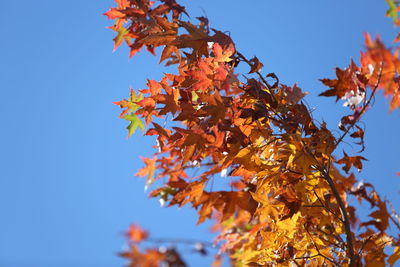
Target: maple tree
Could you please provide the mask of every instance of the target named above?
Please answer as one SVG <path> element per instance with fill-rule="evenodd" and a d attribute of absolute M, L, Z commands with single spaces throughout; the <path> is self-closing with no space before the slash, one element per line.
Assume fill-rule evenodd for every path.
<path fill-rule="evenodd" d="M 306 94 L 297 85 L 289 86 L 282 83 L 274 72 L 263 76 L 260 72 L 264 64 L 256 57 L 249 59 L 236 50 L 235 44 L 228 34 L 210 27 L 207 17 L 198 17 L 196 23 L 185 20 L 188 16 L 186 9 L 174 0 L 116 0 L 117 5 L 104 14 L 115 22 L 111 29 L 117 32 L 114 42 L 114 50 L 124 42 L 129 46 L 131 58 L 143 48 L 155 55 L 157 47 L 161 49 L 160 63 L 176 67 L 176 73 L 167 73 L 160 81 L 148 80 L 147 88 L 131 92 L 129 98 L 115 103 L 123 109 L 120 117 L 129 121 L 128 132 L 131 136 L 138 127 L 145 131 L 145 135 L 156 137 L 158 151 L 150 158 L 143 158 L 145 165 L 136 175 L 146 177 L 146 186 L 158 185 L 149 195 L 159 198 L 170 206 L 191 204 L 198 212 L 198 224 L 212 218 L 218 235 L 214 243 L 220 245 L 213 266 L 221 265 L 221 255 L 226 255 L 233 266 L 379 266 L 394 265 L 400 258 L 400 218 L 394 210 L 390 210 L 390 203 L 379 195 L 372 184 L 359 181 L 351 170 L 363 168 L 364 130 L 359 121 L 368 109 L 378 89 L 391 98 L 390 111 L 400 107 L 400 70 L 399 47 L 388 49 L 379 38 L 373 39 L 366 33 L 365 46 L 359 63 L 352 61 L 346 69 L 336 68 L 336 79 L 320 79 L 329 88 L 319 95 L 347 101 L 348 113 L 339 120 L 340 135 L 334 134 L 325 123 L 316 121 L 303 101 Z M 130 249 L 120 255 L 130 260 L 130 266 L 187 266 L 176 249 L 143 248 L 141 244 L 149 238 L 147 232 L 134 224 L 127 233 Z M 227 174 L 232 178 L 230 186 L 224 190 L 207 189 L 207 185 L 213 182 L 214 174 Z M 367 218 L 360 217 L 350 202 L 351 198 L 370 204 L 370 213 Z M 396 1 L 388 0 L 389 8 L 387 15 L 393 19 L 395 25 L 400 25 L 398 14 L 400 4 Z M 361 147 L 359 153 L 339 152 L 338 148 L 345 139 Z M 249 72 L 243 79 L 235 71 L 239 64 L 248 66 Z M 203 244 L 199 244 L 199 251 L 204 252 Z"/>

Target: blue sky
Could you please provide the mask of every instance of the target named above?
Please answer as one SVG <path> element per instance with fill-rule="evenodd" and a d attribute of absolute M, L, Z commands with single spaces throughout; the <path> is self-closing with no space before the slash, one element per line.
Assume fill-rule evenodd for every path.
<path fill-rule="evenodd" d="M 3 126 L 0 132 L 1 161 L 0 190 L 0 266 L 22 267 L 73 266 L 122 266 L 125 262 L 115 255 L 124 248 L 123 233 L 132 222 L 139 223 L 155 237 L 176 237 L 206 240 L 212 237 L 208 232 L 209 224 L 197 226 L 195 212 L 189 209 L 160 208 L 157 200 L 148 200 L 143 189 L 145 182 L 132 176 L 142 165 L 139 156 L 150 156 L 154 140 L 137 133 L 130 139 L 126 138 L 126 122 L 118 118 L 119 108 L 110 103 L 128 96 L 130 86 L 143 89 L 147 78 L 156 79 L 161 77 L 163 70 L 157 63 L 158 59 L 144 53 L 129 61 L 127 49 L 122 47 L 112 54 L 114 33 L 105 28 L 112 24 L 101 14 L 114 5 L 111 0 L 81 1 L 20 0 L 16 1 L 0 1 L 0 33 L 4 40 L 0 44 L 0 96 L 3 101 L 0 107 L 0 114 Z M 183 1 L 192 17 L 207 15 L 212 27 L 230 32 L 239 50 L 249 57 L 256 55 L 265 64 L 265 72 L 275 72 L 285 84 L 296 83 L 310 94 L 307 101 L 310 106 L 316 108 L 315 118 L 326 120 L 331 129 L 335 128 L 344 110 L 339 103 L 335 105 L 333 99 L 316 97 L 324 89 L 318 78 L 333 77 L 335 66 L 345 67 L 353 57 L 357 62 L 363 43 L 363 33 L 367 31 L 374 35 L 379 32 L 387 44 L 395 37 L 395 31 L 389 19 L 383 17 L 387 6 L 383 0 L 323 1 L 318 0 L 302 1 L 292 0 L 244 1 L 212 0 L 192 1 Z M 395 200 L 394 204 L 399 209 L 400 178 L 394 175 L 400 168 L 398 156 L 399 111 L 388 113 L 388 102 L 380 94 L 375 101 L 374 107 L 363 120 L 367 128 L 365 157 L 369 159 L 359 177 L 374 183 L 380 192 Z M 194 266 L 206 266 L 210 260 L 189 255 L 188 260 Z"/>

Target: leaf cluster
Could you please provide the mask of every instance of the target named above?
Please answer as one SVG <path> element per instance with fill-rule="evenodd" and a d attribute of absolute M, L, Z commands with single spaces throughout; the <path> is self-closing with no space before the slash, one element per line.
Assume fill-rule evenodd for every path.
<path fill-rule="evenodd" d="M 379 196 L 371 184 L 359 182 L 351 171 L 353 167 L 361 172 L 365 158 L 359 154 L 351 155 L 344 151 L 342 159 L 337 159 L 337 150 L 343 140 L 348 139 L 364 149 L 364 131 L 358 121 L 368 109 L 377 90 L 383 90 L 385 95 L 391 96 L 390 110 L 400 107 L 399 77 L 400 65 L 397 52 L 386 48 L 380 40 L 366 35 L 366 48 L 358 65 L 352 61 L 346 69 L 336 68 L 336 79 L 321 79 L 329 89 L 320 95 L 345 100 L 350 113 L 339 120 L 340 136 L 335 136 L 325 123 L 316 122 L 303 99 L 306 94 L 297 85 L 289 86 L 281 83 L 273 72 L 262 76 L 263 63 L 256 57 L 249 59 L 239 52 L 230 36 L 221 31 L 210 28 L 207 17 L 199 17 L 195 24 L 182 18 L 189 15 L 175 0 L 150 1 L 146 0 L 116 0 L 117 6 L 104 14 L 115 21 L 112 30 L 116 31 L 115 49 L 125 40 L 132 57 L 143 48 L 154 54 L 157 48 L 161 50 L 160 61 L 169 66 L 176 66 L 176 73 L 166 73 L 160 81 L 148 80 L 147 87 L 136 92 L 132 90 L 130 98 L 114 103 L 124 108 L 120 116 L 131 122 L 128 128 L 130 136 L 138 127 L 146 130 L 145 135 L 156 137 L 158 151 L 150 158 L 143 158 L 145 165 L 136 175 L 147 177 L 146 186 L 160 185 L 149 194 L 172 206 L 190 205 L 198 211 L 198 224 L 212 218 L 215 223 L 214 228 L 219 234 L 215 241 L 220 248 L 214 265 L 220 263 L 220 254 L 227 255 L 233 266 L 378 266 L 393 265 L 399 258 L 400 237 L 388 231 L 390 223 L 399 228 L 399 220 L 387 207 L 387 202 Z M 131 229 L 131 250 L 122 255 L 130 260 L 132 266 L 157 266 L 162 262 L 168 266 L 186 266 L 176 249 L 139 251 L 138 243 L 147 240 L 147 234 Z M 361 220 L 351 202 L 351 197 L 370 204 L 371 212 L 366 220 Z M 223 190 L 213 190 L 214 179 L 226 179 L 228 186 Z M 239 64 L 246 64 L 250 71 L 246 77 L 239 77 L 236 69 Z M 395 246 L 392 256 L 387 255 L 387 246 Z M 397 19 L 390 10 L 389 15 Z M 159 125 L 163 119 L 166 125 Z"/>

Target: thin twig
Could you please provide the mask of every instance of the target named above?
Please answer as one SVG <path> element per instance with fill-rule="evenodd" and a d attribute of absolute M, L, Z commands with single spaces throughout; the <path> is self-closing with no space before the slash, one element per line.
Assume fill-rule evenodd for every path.
<path fill-rule="evenodd" d="M 265 79 L 259 71 L 254 72 L 256 73 L 263 82 L 270 92 L 272 96 L 271 88 L 267 81 Z M 250 66 L 251 66 L 251 62 L 242 54 L 240 52 L 236 51 L 237 55 Z M 272 97 L 274 97 L 273 95 Z"/>
<path fill-rule="evenodd" d="M 349 132 L 355 125 L 364 113 L 369 105 L 370 105 L 371 101 L 373 98 L 376 92 L 380 82 L 382 75 L 383 66 L 383 62 L 381 62 L 380 71 L 377 80 L 376 84 L 375 84 L 372 92 L 368 100 L 363 106 L 361 110 L 358 114 L 355 115 L 355 118 L 353 122 L 352 123 L 339 138 L 336 142 L 333 149 L 334 151 L 341 142 L 342 142 L 345 137 Z"/>
<path fill-rule="evenodd" d="M 374 235 L 375 237 L 375 234 L 371 235 L 366 239 L 368 240 L 365 240 L 365 243 L 364 241 L 358 253 L 358 255 L 360 255 L 365 246 L 370 240 Z"/>
<path fill-rule="evenodd" d="M 297 259 L 304 259 L 302 260 L 306 259 L 310 259 L 320 256 L 319 254 L 315 254 L 317 255 L 307 256 L 303 256 L 294 258 Z"/>
<path fill-rule="evenodd" d="M 320 256 L 324 258 L 337 266 L 339 266 L 339 264 L 338 264 L 333 260 L 326 256 L 321 253 L 319 248 L 315 242 L 311 234 L 308 230 L 307 227 L 304 227 L 306 231 L 310 237 L 314 246 L 316 249 L 318 253 L 318 256 Z"/>
<path fill-rule="evenodd" d="M 321 204 L 326 210 L 334 215 L 340 222 L 344 223 L 344 221 L 335 213 L 337 212 L 335 212 L 323 202 L 315 191 L 315 190 L 313 191 L 315 195 Z"/>
<path fill-rule="evenodd" d="M 335 235 L 331 233 L 328 233 L 323 230 L 319 228 L 317 228 L 317 230 L 328 236 L 331 236 L 335 238 L 338 242 L 343 244 L 344 243 L 345 243 L 341 237 L 339 236 L 341 235 Z"/>
<path fill-rule="evenodd" d="M 349 262 L 349 267 L 354 267 L 355 265 L 354 245 L 353 243 L 352 232 L 350 226 L 350 221 L 347 212 L 346 207 L 337 189 L 335 184 L 330 176 L 329 171 L 325 169 L 323 164 L 321 164 L 312 152 L 308 148 L 302 139 L 302 143 L 305 151 L 315 160 L 316 164 L 314 168 L 321 172 L 323 178 L 327 181 L 330 188 L 334 196 L 337 203 L 338 203 L 339 207 L 342 217 L 346 235 L 346 242 L 348 254 Z"/>

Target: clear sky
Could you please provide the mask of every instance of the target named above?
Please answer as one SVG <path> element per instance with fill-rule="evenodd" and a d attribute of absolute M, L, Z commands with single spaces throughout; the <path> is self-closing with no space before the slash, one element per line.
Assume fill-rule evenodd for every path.
<path fill-rule="evenodd" d="M 160 208 L 157 199 L 148 200 L 143 189 L 145 182 L 132 176 L 142 165 L 139 155 L 148 156 L 152 153 L 153 138 L 143 138 L 139 132 L 129 139 L 125 130 L 126 122 L 118 118 L 119 108 L 110 103 L 128 96 L 129 87 L 143 89 L 147 78 L 156 79 L 161 77 L 163 69 L 157 66 L 158 59 L 143 53 L 129 61 L 126 47 L 112 54 L 114 32 L 105 28 L 111 24 L 102 13 L 115 4 L 110 0 L 82 1 L 19 0 L 15 1 L 0 1 L 0 33 L 3 40 L 0 44 L 0 115 L 2 123 L 0 134 L 0 267 L 41 267 L 60 266 L 91 267 L 122 266 L 125 262 L 115 255 L 124 248 L 123 233 L 132 222 L 139 223 L 155 237 L 176 237 L 206 240 L 212 237 L 208 232 L 209 224 L 197 226 L 195 212 L 187 208 Z M 387 6 L 383 0 L 312 0 L 262 1 L 210 0 L 192 1 L 183 1 L 192 17 L 207 15 L 212 27 L 230 32 L 239 50 L 249 57 L 256 55 L 265 64 L 265 72 L 275 72 L 284 84 L 296 83 L 311 95 L 306 99 L 309 105 L 316 108 L 315 117 L 326 120 L 331 129 L 335 129 L 344 108 L 329 98 L 316 97 L 324 88 L 317 79 L 334 76 L 334 66 L 346 67 L 352 57 L 357 61 L 363 45 L 363 33 L 367 31 L 374 35 L 378 32 L 389 45 L 396 33 L 389 19 L 383 17 Z M 379 93 L 373 109 L 365 117 L 367 148 L 364 155 L 369 159 L 359 177 L 374 183 L 380 192 L 388 195 L 399 210 L 400 177 L 394 175 L 400 169 L 398 140 L 400 111 L 389 113 L 388 102 Z M 189 256 L 191 266 L 206 266 L 210 260 Z"/>

